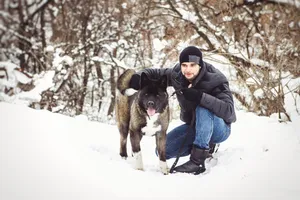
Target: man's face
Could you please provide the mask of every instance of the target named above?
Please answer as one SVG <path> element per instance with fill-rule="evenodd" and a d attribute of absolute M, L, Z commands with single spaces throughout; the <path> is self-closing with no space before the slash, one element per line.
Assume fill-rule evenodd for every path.
<path fill-rule="evenodd" d="M 181 71 L 182 73 L 189 82 L 190 80 L 190 82 L 195 79 L 195 77 L 199 74 L 200 68 L 201 67 L 197 64 L 193 62 L 183 62 L 181 65 Z"/>

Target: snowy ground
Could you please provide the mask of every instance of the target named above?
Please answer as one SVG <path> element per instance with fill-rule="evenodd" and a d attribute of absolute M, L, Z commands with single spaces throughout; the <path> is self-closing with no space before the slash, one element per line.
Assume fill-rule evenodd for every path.
<path fill-rule="evenodd" d="M 260 117 L 240 111 L 237 112 L 238 121 L 232 127 L 232 133 L 229 139 L 220 146 L 219 152 L 215 155 L 216 159 L 207 162 L 208 172 L 198 176 L 183 174 L 162 175 L 158 168 L 158 160 L 154 153 L 154 138 L 143 137 L 142 148 L 145 167 L 145 171 L 138 171 L 133 169 L 133 159 L 122 160 L 118 155 L 119 143 L 119 135 L 116 126 L 87 121 L 84 117 L 73 118 L 40 110 L 33 110 L 24 106 L 16 105 L 0 102 L 0 200 L 7 200 L 47 200 L 56 200 L 127 199 L 201 199 L 205 200 L 212 199 L 258 199 L 256 200 L 267 199 L 273 200 L 277 199 L 296 200 L 300 199 L 300 124 L 298 120 L 292 123 L 278 123 L 275 119 Z M 169 128 L 176 126 L 179 122 L 173 121 Z M 174 160 L 171 160 L 167 162 L 170 168 Z M 179 164 L 183 162 L 188 158 L 181 158 Z"/>

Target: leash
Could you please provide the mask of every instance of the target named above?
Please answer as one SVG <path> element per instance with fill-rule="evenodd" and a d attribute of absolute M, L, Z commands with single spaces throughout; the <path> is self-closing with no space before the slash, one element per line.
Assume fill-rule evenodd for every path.
<path fill-rule="evenodd" d="M 172 173 L 174 172 L 174 168 L 175 168 L 178 162 L 184 146 L 188 137 L 189 132 L 192 132 L 195 124 L 195 119 L 196 117 L 195 110 L 192 114 L 192 119 L 190 124 L 187 128 L 186 131 L 186 135 L 179 149 L 178 153 L 174 162 L 172 166 L 171 167 L 169 172 Z M 217 144 L 213 146 L 212 153 L 216 153 L 218 151 L 220 144 Z M 179 90 L 174 90 L 176 91 L 172 93 L 170 97 L 174 96 L 176 94 L 180 94 L 181 96 L 182 92 L 180 88 Z"/>
<path fill-rule="evenodd" d="M 173 164 L 170 169 L 170 173 L 173 173 L 174 169 L 176 166 L 178 162 L 183 149 L 184 145 L 185 144 L 188 137 L 187 137 L 189 133 L 190 130 L 192 133 L 193 129 L 193 126 L 195 122 L 195 110 L 193 113 L 191 122 L 186 131 L 186 134 L 184 139 L 183 142 L 182 142 L 177 155 L 175 160 Z"/>

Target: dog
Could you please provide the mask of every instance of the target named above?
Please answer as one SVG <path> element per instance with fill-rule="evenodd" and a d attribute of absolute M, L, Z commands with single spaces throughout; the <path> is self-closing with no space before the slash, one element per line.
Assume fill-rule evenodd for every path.
<path fill-rule="evenodd" d="M 169 123 L 169 109 L 167 87 L 167 77 L 164 76 L 158 80 L 150 80 L 145 73 L 141 73 L 140 84 L 140 89 L 137 91 L 133 89 L 129 88 L 129 83 L 132 76 L 136 72 L 132 69 L 127 69 L 118 77 L 117 84 L 118 93 L 116 99 L 116 118 L 117 124 L 120 134 L 120 157 L 127 159 L 127 137 L 129 132 L 132 149 L 132 153 L 135 160 L 135 168 L 139 170 L 143 170 L 143 163 L 140 142 L 144 135 L 156 137 L 156 146 L 159 159 L 159 163 L 160 169 L 163 174 L 168 174 L 168 167 L 166 161 L 166 133 Z M 132 94 L 132 90 L 134 90 L 135 94 Z"/>

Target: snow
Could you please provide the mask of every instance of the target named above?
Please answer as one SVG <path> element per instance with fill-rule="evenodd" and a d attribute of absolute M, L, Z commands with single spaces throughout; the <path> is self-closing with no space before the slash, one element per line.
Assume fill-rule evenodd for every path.
<path fill-rule="evenodd" d="M 91 58 L 92 61 L 99 62 L 103 62 L 104 60 L 104 59 L 98 56 L 95 56 Z"/>
<path fill-rule="evenodd" d="M 223 19 L 224 22 L 228 22 L 232 21 L 232 17 L 230 16 L 224 16 Z"/>
<path fill-rule="evenodd" d="M 48 45 L 45 50 L 47 52 L 54 52 L 55 50 L 54 46 L 50 45 Z"/>
<path fill-rule="evenodd" d="M 153 41 L 153 46 L 155 50 L 159 52 L 163 50 L 168 44 L 166 40 L 161 40 L 158 38 L 154 38 Z"/>
<path fill-rule="evenodd" d="M 255 89 L 254 96 L 257 98 L 263 98 L 264 96 L 264 91 L 260 88 L 256 90 Z"/>
<path fill-rule="evenodd" d="M 295 7 L 300 8 L 300 1 L 298 0 L 274 0 L 274 2 L 282 3 L 286 3 L 287 4 L 297 6 Z"/>
<path fill-rule="evenodd" d="M 29 83 L 33 80 L 27 76 L 23 73 L 17 70 L 14 70 L 13 73 L 16 78 L 16 81 L 17 79 L 20 83 L 27 84 Z"/>
<path fill-rule="evenodd" d="M 284 199 L 295 200 L 300 198 L 299 180 L 300 176 L 300 142 L 299 121 L 284 123 L 279 123 L 276 119 L 265 117 L 259 117 L 253 114 L 242 111 L 237 111 L 238 121 L 232 125 L 232 133 L 228 140 L 222 143 L 213 160 L 207 162 L 208 172 L 198 176 L 183 174 L 163 175 L 159 169 L 159 161 L 154 152 L 155 144 L 154 137 L 144 137 L 142 141 L 142 151 L 145 171 L 138 171 L 133 168 L 134 162 L 132 156 L 123 161 L 118 154 L 119 146 L 119 134 L 116 126 L 89 121 L 82 117 L 73 118 L 59 114 L 52 113 L 45 110 L 34 110 L 22 105 L 16 105 L 0 102 L 0 120 L 1 124 L 0 141 L 0 199 L 12 200 L 25 199 L 37 200 L 70 199 L 74 200 L 81 199 L 198 199 L 258 199 Z M 169 130 L 181 123 L 180 121 L 172 121 Z M 179 159 L 179 164 L 185 162 L 189 157 Z M 168 161 L 169 168 L 173 163 L 174 158 Z"/>
<path fill-rule="evenodd" d="M 17 93 L 17 98 L 21 100 L 22 101 L 28 101 L 28 99 L 30 103 L 33 102 L 38 102 L 41 100 L 41 96 L 42 92 L 54 86 L 53 80 L 54 74 L 55 76 L 55 71 L 52 71 L 50 70 L 46 72 L 39 75 L 39 76 L 34 82 L 35 87 L 31 90 L 27 92 L 22 92 L 18 94 Z"/>
<path fill-rule="evenodd" d="M 21 39 L 27 42 L 31 43 L 31 42 L 28 38 L 23 36 L 24 35 L 17 34 L 19 33 L 12 31 L 14 30 L 7 29 L 7 27 L 6 27 L 1 24 L 0 25 L 0 30 L 7 32 L 9 32 L 13 35 L 16 36 Z"/>
<path fill-rule="evenodd" d="M 129 68 L 124 61 L 125 60 L 120 60 L 116 58 L 113 57 L 112 59 L 116 64 L 118 66 L 123 68 L 124 69 L 128 69 Z"/>
<path fill-rule="evenodd" d="M 18 81 L 16 75 L 16 73 L 14 73 L 15 69 L 19 68 L 19 66 L 13 63 L 9 62 L 0 62 L 0 68 L 5 68 L 3 69 L 7 72 L 6 73 L 3 71 L 0 72 L 0 76 L 1 75 L 6 77 L 2 79 L 0 79 L 0 91 L 3 91 L 5 86 L 8 87 L 15 87 L 17 85 Z"/>
<path fill-rule="evenodd" d="M 189 21 L 193 23 L 196 23 L 197 21 L 197 16 L 196 18 L 195 14 L 180 8 L 178 8 L 178 10 L 181 14 L 182 15 L 182 19 Z"/>
<path fill-rule="evenodd" d="M 54 74 L 55 76 L 55 71 L 50 70 L 46 72 L 44 72 L 40 74 L 35 74 L 32 79 L 30 79 L 16 70 L 12 68 L 16 66 L 12 63 L 7 62 L 5 65 L 1 65 L 6 67 L 8 74 L 8 80 L 4 79 L 0 80 L 0 99 L 1 101 L 10 102 L 23 105 L 29 105 L 33 102 L 38 102 L 41 100 L 41 96 L 42 92 L 54 86 L 53 80 Z M 16 87 L 18 83 L 18 82 L 25 83 L 30 83 L 28 82 L 33 81 L 34 88 L 32 90 L 28 91 L 22 91 L 18 88 Z M 3 91 L 5 87 L 10 87 L 14 88 L 14 93 L 16 94 L 12 96 L 8 96 L 7 94 L 3 93 Z M 10 70 L 14 70 L 15 71 L 10 71 Z"/>
<path fill-rule="evenodd" d="M 295 24 L 296 23 L 292 21 L 292 22 L 289 23 L 289 27 L 292 28 L 294 28 Z"/>
<path fill-rule="evenodd" d="M 9 62 L 2 62 L 1 60 L 0 64 L 0 68 L 1 67 L 5 68 L 8 74 L 10 74 L 17 68 L 19 68 L 19 66 L 13 63 Z"/>
<path fill-rule="evenodd" d="M 123 9 L 126 9 L 127 7 L 127 3 L 122 3 L 121 5 Z"/>
<path fill-rule="evenodd" d="M 55 68 L 59 71 L 63 68 L 64 64 L 71 66 L 74 64 L 73 58 L 71 58 L 71 57 L 67 55 L 61 56 L 61 55 L 63 51 L 61 48 L 57 48 L 54 54 L 54 58 L 52 63 Z"/>

